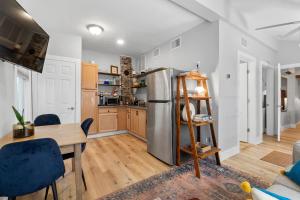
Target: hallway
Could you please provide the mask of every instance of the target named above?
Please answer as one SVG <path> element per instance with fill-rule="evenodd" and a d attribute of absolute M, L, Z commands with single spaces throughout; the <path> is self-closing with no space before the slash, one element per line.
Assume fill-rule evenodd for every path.
<path fill-rule="evenodd" d="M 269 182 L 273 182 L 276 177 L 279 173 L 284 168 L 264 161 L 260 159 L 273 151 L 278 151 L 289 154 L 292 154 L 292 147 L 294 143 L 300 139 L 300 124 L 296 128 L 292 128 L 286 129 L 282 132 L 281 141 L 277 143 L 276 137 L 264 136 L 264 142 L 258 145 L 254 145 L 246 143 L 241 143 L 240 145 L 241 152 L 237 155 L 230 158 L 224 161 L 223 160 L 223 164 L 230 166 L 234 168 L 251 174 L 257 176 L 262 177 Z"/>

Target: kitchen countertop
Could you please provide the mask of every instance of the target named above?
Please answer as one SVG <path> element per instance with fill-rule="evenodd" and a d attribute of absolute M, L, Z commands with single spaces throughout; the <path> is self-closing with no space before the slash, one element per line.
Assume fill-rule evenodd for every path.
<path fill-rule="evenodd" d="M 123 107 L 137 109 L 147 110 L 147 107 L 145 106 L 129 105 L 108 105 L 102 106 L 98 105 L 98 108 L 108 108 Z"/>

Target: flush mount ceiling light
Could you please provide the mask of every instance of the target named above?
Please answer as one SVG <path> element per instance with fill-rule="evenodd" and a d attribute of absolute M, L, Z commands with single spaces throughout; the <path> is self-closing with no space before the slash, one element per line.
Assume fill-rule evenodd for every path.
<path fill-rule="evenodd" d="M 119 39 L 115 42 L 119 45 L 124 45 L 125 41 L 123 39 Z"/>
<path fill-rule="evenodd" d="M 100 33 L 104 32 L 104 28 L 98 25 L 94 24 L 90 24 L 86 26 L 88 27 L 87 28 L 88 30 L 91 34 L 96 36 L 102 34 Z"/>

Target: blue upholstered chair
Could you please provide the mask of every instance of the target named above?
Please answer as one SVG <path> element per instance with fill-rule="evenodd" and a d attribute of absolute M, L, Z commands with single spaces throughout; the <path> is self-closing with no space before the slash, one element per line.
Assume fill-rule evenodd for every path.
<path fill-rule="evenodd" d="M 84 120 L 81 125 L 81 127 L 87 137 L 89 129 L 94 120 L 91 118 L 87 118 L 89 119 Z M 74 158 L 74 153 L 67 153 L 62 155 L 63 159 L 64 160 L 72 158 Z M 87 187 L 84 174 L 83 169 L 82 171 L 82 177 L 85 189 L 86 191 L 87 189 Z M 85 150 L 86 144 L 87 143 L 83 143 L 81 146 L 82 152 Z M 47 198 L 49 187 L 47 187 L 46 192 L 45 200 Z"/>
<path fill-rule="evenodd" d="M 48 138 L 40 139 L 14 143 L 6 145 L 0 150 L 0 196 L 10 197 L 8 199 L 14 199 L 18 196 L 29 194 L 35 192 L 51 185 L 55 200 L 57 199 L 56 180 L 60 177 L 64 175 L 65 169 L 60 150 L 55 140 Z"/>
<path fill-rule="evenodd" d="M 54 114 L 43 114 L 45 115 L 41 115 L 37 117 L 36 118 L 34 121 L 34 125 L 37 126 L 55 125 L 61 124 L 61 122 L 58 116 Z"/>

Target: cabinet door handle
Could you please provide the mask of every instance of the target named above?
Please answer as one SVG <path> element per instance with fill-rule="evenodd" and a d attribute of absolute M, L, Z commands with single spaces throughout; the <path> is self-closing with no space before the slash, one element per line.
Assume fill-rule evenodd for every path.
<path fill-rule="evenodd" d="M 138 111 L 136 111 L 136 115 L 138 115 Z"/>

